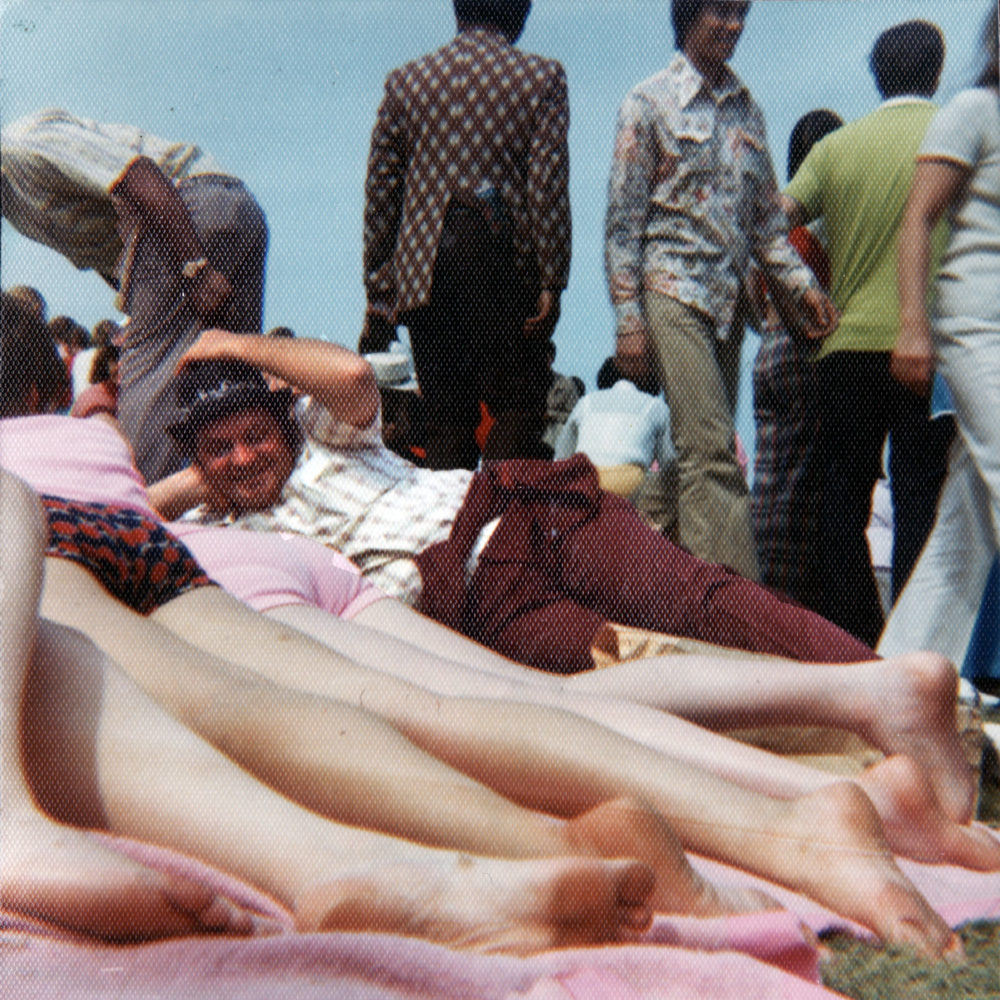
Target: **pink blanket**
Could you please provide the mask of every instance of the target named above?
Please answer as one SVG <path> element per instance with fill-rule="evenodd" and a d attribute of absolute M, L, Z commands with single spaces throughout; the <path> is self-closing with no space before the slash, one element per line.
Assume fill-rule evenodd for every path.
<path fill-rule="evenodd" d="M 0 993 L 21 1000 L 126 1000 L 179 1000 L 203 996 L 219 1000 L 316 1000 L 333 997 L 363 1000 L 493 1000 L 778 1000 L 829 1000 L 837 995 L 819 985 L 817 954 L 800 929 L 803 924 L 816 931 L 846 922 L 797 895 L 730 868 L 699 859 L 693 862 L 718 882 L 760 885 L 787 905 L 787 911 L 715 920 L 657 917 L 642 945 L 554 951 L 523 959 L 462 953 L 416 940 L 379 935 L 294 933 L 287 913 L 253 889 L 191 861 L 144 845 L 112 840 L 117 849 L 147 863 L 198 877 L 270 919 L 278 933 L 247 939 L 192 938 L 130 947 L 98 946 L 11 913 L 0 912 Z M 952 926 L 973 918 L 1000 919 L 1000 873 L 975 873 L 948 867 L 903 863 L 907 873 Z"/>

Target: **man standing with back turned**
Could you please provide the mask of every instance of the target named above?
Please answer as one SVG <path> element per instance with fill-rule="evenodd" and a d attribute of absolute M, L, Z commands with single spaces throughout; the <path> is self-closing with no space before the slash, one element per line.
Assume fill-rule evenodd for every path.
<path fill-rule="evenodd" d="M 837 331 L 823 344 L 816 364 L 821 430 L 820 458 L 823 478 L 820 520 L 820 566 L 823 591 L 820 612 L 871 646 L 877 642 L 883 621 L 865 533 L 870 514 L 873 488 L 882 471 L 882 453 L 888 434 L 894 521 L 892 582 L 894 597 L 901 590 L 932 526 L 952 432 L 950 422 L 930 421 L 929 402 L 893 379 L 889 365 L 899 326 L 899 301 L 896 275 L 897 239 L 921 141 L 936 108 L 930 100 L 937 88 L 944 57 L 944 40 L 938 27 L 925 21 L 909 21 L 889 28 L 877 37 L 868 61 L 884 103 L 870 114 L 833 132 L 814 145 L 785 192 L 786 211 L 795 225 L 820 217 L 824 220 L 831 264 L 831 294 L 842 315 Z"/>
<path fill-rule="evenodd" d="M 568 102 L 565 75 L 559 63 L 514 49 L 531 8 L 530 0 L 453 0 L 458 32 L 450 44 L 390 73 L 372 135 L 366 187 L 364 265 L 368 304 L 360 351 L 384 350 L 398 323 L 408 326 L 416 373 L 427 411 L 427 461 L 432 468 L 476 467 L 480 456 L 474 435 L 484 400 L 496 422 L 483 450 L 487 458 L 539 457 L 551 371 L 547 363 L 548 343 L 559 315 L 560 296 L 569 275 L 570 221 L 568 186 Z"/>
<path fill-rule="evenodd" d="M 785 220 L 779 206 L 762 113 L 743 84 L 726 65 L 740 38 L 750 4 L 733 0 L 671 0 L 677 51 L 666 68 L 634 88 L 621 105 L 611 174 L 606 225 L 606 270 L 616 321 L 618 365 L 628 375 L 655 364 L 671 411 L 671 433 L 679 459 L 679 544 L 703 559 L 722 563 L 751 579 L 757 576 L 748 491 L 734 449 L 734 417 L 743 329 L 738 301 L 751 256 L 759 263 L 771 286 L 784 291 L 811 336 L 825 336 L 835 325 L 836 313 L 787 239 Z"/>

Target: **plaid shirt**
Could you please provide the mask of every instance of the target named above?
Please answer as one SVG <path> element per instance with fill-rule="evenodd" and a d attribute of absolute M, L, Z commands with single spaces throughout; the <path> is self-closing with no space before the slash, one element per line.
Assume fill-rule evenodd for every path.
<path fill-rule="evenodd" d="M 609 187 L 605 252 L 606 272 L 619 330 L 645 329 L 641 296 L 645 289 L 672 297 L 715 319 L 720 336 L 726 336 L 751 255 L 769 277 L 797 295 L 814 286 L 812 275 L 786 240 L 786 221 L 779 203 L 762 113 L 741 81 L 728 68 L 718 90 L 711 90 L 683 53 L 678 52 L 663 71 L 635 87 L 620 108 Z"/>
<path fill-rule="evenodd" d="M 336 420 L 320 405 L 305 397 L 297 403 L 296 413 L 305 436 L 304 448 L 276 506 L 267 511 L 222 518 L 199 507 L 182 520 L 208 524 L 233 524 L 249 530 L 291 532 L 311 537 L 341 552 L 356 564 L 364 576 L 391 596 L 414 604 L 421 594 L 422 581 L 413 557 L 430 545 L 447 538 L 474 474 L 467 470 L 435 471 L 416 467 L 388 449 L 382 444 L 380 414 L 368 427 L 357 429 Z"/>
<path fill-rule="evenodd" d="M 370 309 L 392 317 L 428 302 L 437 247 L 449 198 L 455 192 L 473 193 L 485 186 L 498 190 L 514 222 L 515 249 L 528 268 L 537 269 L 542 288 L 565 288 L 569 269 L 571 230 L 568 187 L 568 101 L 565 74 L 559 63 L 519 51 L 491 30 L 477 29 L 461 32 L 450 44 L 389 74 L 372 136 L 367 175 L 364 242 L 365 281 Z"/>
<path fill-rule="evenodd" d="M 2 130 L 0 165 L 4 177 L 2 214 L 18 231 L 66 256 L 79 269 L 93 268 L 112 284 L 116 262 L 122 250 L 117 214 L 110 191 L 133 160 L 142 155 L 154 161 L 167 178 L 175 181 L 197 174 L 224 174 L 217 162 L 194 145 L 162 139 L 127 124 L 105 124 L 78 118 L 60 109 L 46 109 L 16 120 Z"/>

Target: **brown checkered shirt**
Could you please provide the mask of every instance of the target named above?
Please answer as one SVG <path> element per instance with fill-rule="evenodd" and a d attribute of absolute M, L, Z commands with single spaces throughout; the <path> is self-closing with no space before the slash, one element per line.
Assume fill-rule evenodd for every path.
<path fill-rule="evenodd" d="M 541 288 L 564 289 L 569 271 L 571 231 L 568 185 L 569 165 L 567 138 L 569 117 L 566 78 L 560 63 L 522 52 L 492 31 L 476 29 L 461 32 L 450 44 L 390 73 L 372 135 L 367 174 L 364 245 L 365 280 L 370 310 L 394 317 L 428 302 L 438 241 L 450 196 L 455 192 L 472 193 L 486 185 L 499 191 L 514 222 L 516 251 L 531 272 L 536 266 Z"/>

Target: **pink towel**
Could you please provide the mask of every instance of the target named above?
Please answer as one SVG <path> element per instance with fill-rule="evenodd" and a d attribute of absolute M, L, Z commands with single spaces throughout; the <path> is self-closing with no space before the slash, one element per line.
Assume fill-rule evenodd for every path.
<path fill-rule="evenodd" d="M 795 894 L 738 871 L 696 857 L 694 865 L 718 881 L 759 886 L 781 899 L 788 911 L 709 920 L 658 916 L 642 945 L 554 951 L 526 958 L 461 953 L 417 940 L 374 934 L 299 934 L 292 931 L 290 916 L 273 901 L 250 887 L 185 858 L 146 845 L 101 838 L 139 861 L 200 879 L 262 915 L 274 934 L 246 939 L 192 938 L 128 947 L 101 946 L 12 914 L 0 912 L 0 975 L 5 995 L 25 1000 L 89 1000 L 95 997 L 136 1000 L 192 1000 L 208 996 L 218 1000 L 438 1000 L 760 1000 L 833 1000 L 837 995 L 818 985 L 817 956 L 800 931 L 800 922 L 817 931 L 830 926 L 849 926 L 846 921 Z M 1000 919 L 1000 873 L 976 873 L 950 867 L 903 862 L 901 866 L 952 925 L 976 917 Z"/>

